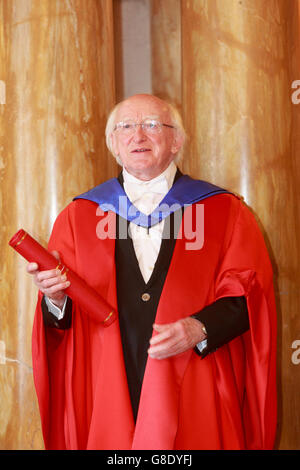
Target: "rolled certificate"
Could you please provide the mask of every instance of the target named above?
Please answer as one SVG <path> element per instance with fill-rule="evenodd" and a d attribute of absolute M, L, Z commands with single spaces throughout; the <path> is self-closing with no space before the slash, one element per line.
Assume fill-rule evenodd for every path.
<path fill-rule="evenodd" d="M 70 282 L 70 286 L 65 291 L 70 298 L 78 303 L 85 312 L 95 320 L 103 323 L 104 326 L 108 326 L 117 318 L 117 314 L 109 304 L 92 288 L 81 278 L 61 263 L 41 245 L 25 231 L 21 229 L 9 240 L 9 245 L 25 258 L 28 262 L 35 262 L 39 265 L 39 270 L 43 270 L 58 269 L 62 274 L 66 274 L 67 278 Z"/>

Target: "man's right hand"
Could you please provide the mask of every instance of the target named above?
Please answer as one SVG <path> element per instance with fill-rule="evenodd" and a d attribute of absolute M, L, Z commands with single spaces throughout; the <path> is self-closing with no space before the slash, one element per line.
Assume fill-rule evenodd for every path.
<path fill-rule="evenodd" d="M 39 290 L 46 296 L 50 299 L 53 304 L 62 309 L 66 297 L 65 290 L 70 285 L 70 281 L 66 281 L 66 276 L 61 274 L 59 270 L 55 269 L 43 271 L 39 271 L 37 263 L 32 262 L 27 265 L 27 272 L 32 275 L 35 283 Z M 53 250 L 52 253 L 58 260 L 60 260 L 59 253 Z"/>

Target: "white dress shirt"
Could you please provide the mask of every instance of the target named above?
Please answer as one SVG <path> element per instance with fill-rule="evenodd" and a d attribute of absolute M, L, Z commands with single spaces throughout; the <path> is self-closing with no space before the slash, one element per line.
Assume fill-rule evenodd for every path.
<path fill-rule="evenodd" d="M 165 171 L 158 176 L 148 181 L 143 181 L 136 178 L 127 172 L 125 168 L 123 169 L 124 189 L 131 203 L 140 211 L 147 215 L 151 214 L 169 191 L 173 184 L 174 179 L 177 169 L 173 161 Z M 129 226 L 135 252 L 141 272 L 146 283 L 150 279 L 155 263 L 157 259 L 161 244 L 164 225 L 164 220 L 154 226 L 149 228 L 140 227 L 132 221 Z"/>

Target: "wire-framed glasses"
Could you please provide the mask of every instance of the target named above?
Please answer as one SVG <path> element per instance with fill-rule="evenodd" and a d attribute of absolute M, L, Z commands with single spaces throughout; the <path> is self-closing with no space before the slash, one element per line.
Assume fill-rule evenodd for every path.
<path fill-rule="evenodd" d="M 134 133 L 139 125 L 145 133 L 150 134 L 159 134 L 162 130 L 163 126 L 174 129 L 175 127 L 171 125 L 163 123 L 157 120 L 153 119 L 146 119 L 140 123 L 137 123 L 133 121 L 129 120 L 119 122 L 115 125 L 114 130 L 118 133 L 126 135 L 130 135 Z"/>

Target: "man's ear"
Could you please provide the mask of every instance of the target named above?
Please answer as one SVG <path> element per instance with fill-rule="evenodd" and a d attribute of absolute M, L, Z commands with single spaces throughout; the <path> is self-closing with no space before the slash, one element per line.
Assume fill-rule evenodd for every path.
<path fill-rule="evenodd" d="M 110 135 L 111 147 L 113 152 L 115 156 L 119 156 L 119 151 L 118 140 L 115 133 L 113 131 Z"/>
<path fill-rule="evenodd" d="M 178 153 L 179 151 L 182 147 L 184 143 L 184 135 L 178 132 L 176 132 L 174 137 L 171 149 L 171 152 L 174 154 Z"/>

